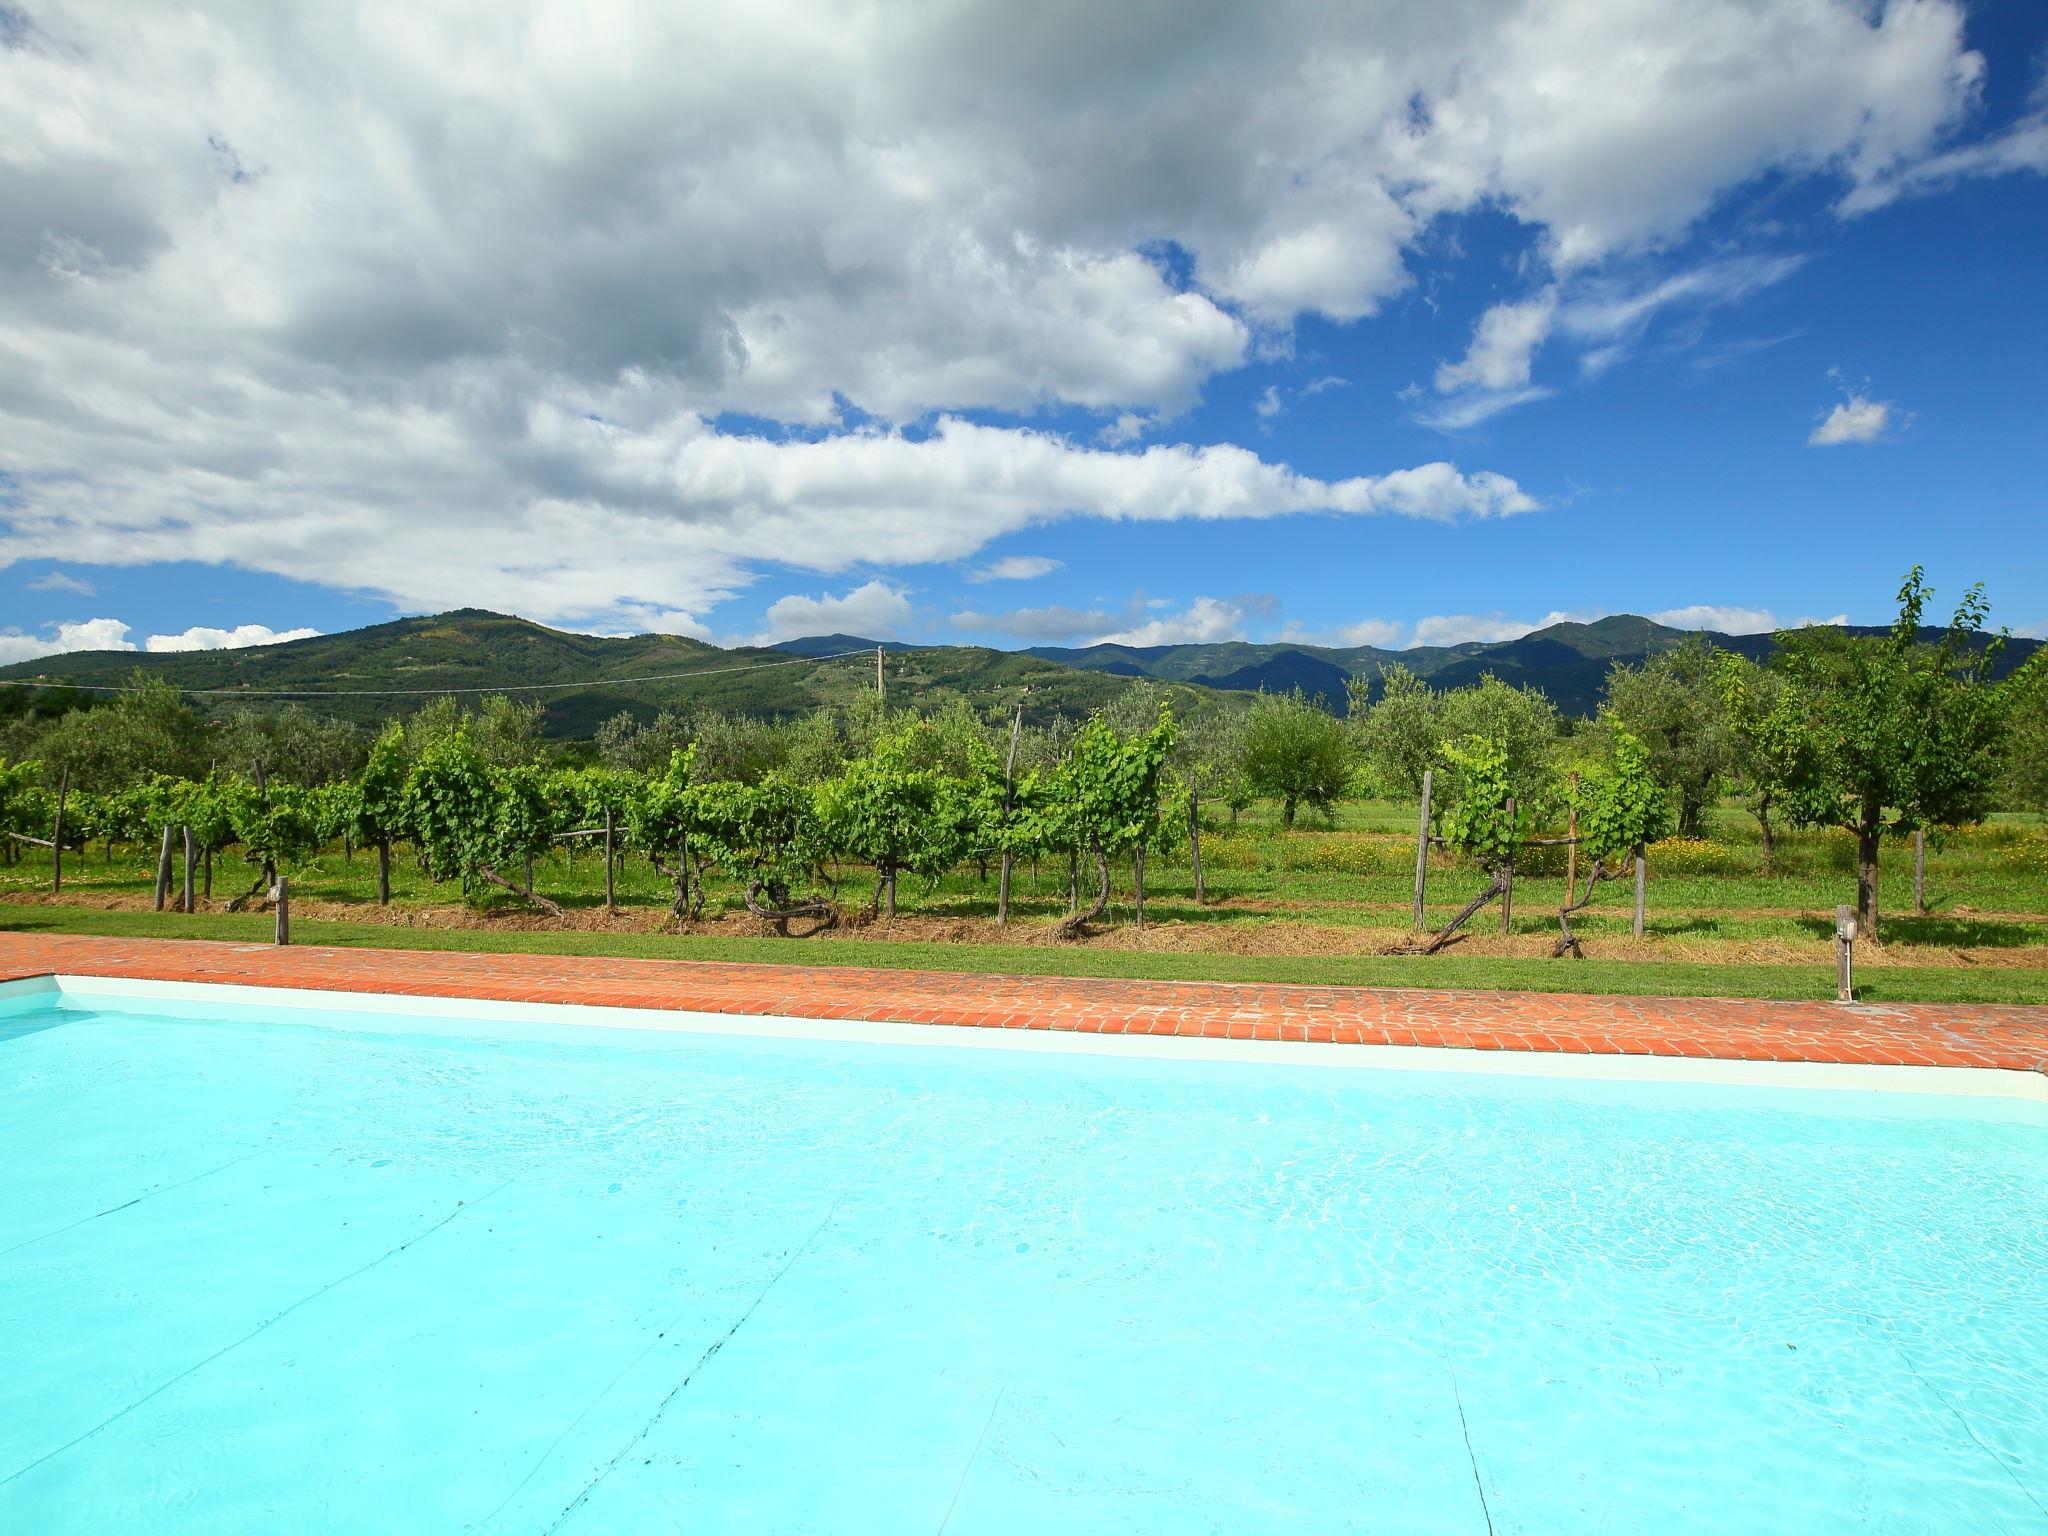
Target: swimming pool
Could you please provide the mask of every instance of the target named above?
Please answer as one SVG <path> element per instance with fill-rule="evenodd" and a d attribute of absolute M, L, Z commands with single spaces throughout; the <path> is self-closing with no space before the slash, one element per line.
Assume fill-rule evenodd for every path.
<path fill-rule="evenodd" d="M 2048 1531 L 2048 1108 L 2016 1099 L 1385 1071 L 1194 1053 L 1014 1050 L 553 1024 L 513 1006 L 410 1018 L 366 1002 L 300 1007 L 198 988 L 0 992 L 0 1527 L 33 1532 L 1675 1532 Z"/>

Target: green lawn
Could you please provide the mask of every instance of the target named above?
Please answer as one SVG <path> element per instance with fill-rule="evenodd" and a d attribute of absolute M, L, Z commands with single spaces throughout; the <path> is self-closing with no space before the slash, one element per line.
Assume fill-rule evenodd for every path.
<path fill-rule="evenodd" d="M 300 945 L 892 967 L 985 973 L 1464 988 L 1647 995 L 1822 999 L 1833 994 L 1832 971 L 1808 966 L 1501 959 L 1456 956 L 1292 958 L 1123 951 L 1099 948 L 913 943 L 863 939 L 857 943 L 666 935 L 411 928 L 294 918 L 293 935 Z M 268 915 L 180 915 L 0 904 L 0 931 L 260 942 L 272 936 Z M 2048 971 L 1891 966 L 1859 974 L 1859 995 L 1866 1000 L 2048 1004 Z"/>

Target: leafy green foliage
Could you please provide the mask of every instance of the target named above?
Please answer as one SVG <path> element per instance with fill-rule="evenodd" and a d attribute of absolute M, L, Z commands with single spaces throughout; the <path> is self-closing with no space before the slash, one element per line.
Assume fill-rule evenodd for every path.
<path fill-rule="evenodd" d="M 1677 805 L 1678 829 L 1682 835 L 1698 836 L 1704 809 L 1714 800 L 1731 768 L 1733 752 L 1716 650 L 1709 641 L 1695 637 L 1638 665 L 1617 662 L 1610 671 L 1600 718 L 1603 725 L 1628 731 L 1644 752 L 1655 780 L 1672 791 Z"/>
<path fill-rule="evenodd" d="M 1560 728 L 1559 715 L 1552 704 L 1538 689 L 1512 686 L 1489 674 L 1474 686 L 1450 690 L 1439 695 L 1439 726 L 1441 742 L 1454 743 L 1477 737 L 1494 743 L 1501 751 L 1508 782 L 1519 806 L 1526 810 L 1549 803 L 1555 794 L 1555 757 Z M 1456 760 L 1440 752 L 1439 765 L 1450 764 L 1456 779 Z M 1454 796 L 1459 792 L 1455 781 L 1451 786 Z"/>
<path fill-rule="evenodd" d="M 1302 803 L 1326 813 L 1347 788 L 1352 776 L 1351 748 L 1341 721 L 1297 691 L 1287 695 L 1261 695 L 1255 702 L 1242 728 L 1240 761 L 1243 777 L 1254 793 L 1282 801 L 1284 826 L 1291 828 Z"/>
<path fill-rule="evenodd" d="M 2005 720 L 2006 742 L 2001 775 L 2001 792 L 2009 805 L 2048 814 L 2048 650 L 2038 651 L 2000 686 L 2000 708 Z"/>
<path fill-rule="evenodd" d="M 1419 796 L 1425 771 L 1435 766 L 1443 739 L 1441 695 L 1403 665 L 1390 663 L 1381 674 L 1382 689 L 1377 700 L 1369 702 L 1368 678 L 1353 677 L 1349 718 L 1368 777 L 1381 793 L 1396 796 Z"/>
<path fill-rule="evenodd" d="M 506 885 L 499 868 L 522 852 L 532 831 L 529 819 L 541 813 L 546 801 L 538 783 L 495 770 L 469 738 L 466 729 L 459 728 L 422 750 L 407 778 L 403 800 L 403 819 L 428 875 L 437 880 L 460 880 L 466 895 L 474 894 L 478 881 Z"/>
<path fill-rule="evenodd" d="M 1607 754 L 1579 776 L 1573 803 L 1582 848 L 1597 862 L 1613 859 L 1644 843 L 1654 842 L 1672 829 L 1671 795 L 1657 780 L 1649 751 L 1626 728 L 1617 727 L 1611 732 Z"/>
<path fill-rule="evenodd" d="M 1489 873 L 1511 862 L 1516 847 L 1527 838 L 1533 819 L 1530 810 L 1516 801 L 1508 751 L 1502 743 L 1478 736 L 1445 743 L 1440 750 L 1441 760 L 1454 771 L 1451 793 L 1432 807 L 1436 835 L 1449 847 L 1473 858 Z"/>
<path fill-rule="evenodd" d="M 1940 642 L 1929 646 L 1917 637 L 1929 591 L 1917 566 L 1900 589 L 1898 618 L 1889 635 L 1865 639 L 1815 627 L 1781 635 L 1777 666 L 1795 696 L 1791 704 L 1808 723 L 1811 745 L 1786 793 L 1787 809 L 1800 825 L 1841 825 L 1858 836 L 1858 904 L 1865 933 L 1878 935 L 1877 872 L 1879 842 L 1926 826 L 1977 821 L 1989 809 L 1997 776 L 2004 721 L 2000 697 L 1987 678 L 1995 650 L 1975 650 L 1969 640 L 1987 615 L 1981 588 L 1968 590 Z"/>

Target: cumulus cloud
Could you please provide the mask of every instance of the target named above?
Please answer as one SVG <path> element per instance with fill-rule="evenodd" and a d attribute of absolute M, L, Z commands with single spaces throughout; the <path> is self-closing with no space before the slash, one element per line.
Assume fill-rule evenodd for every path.
<path fill-rule="evenodd" d="M 261 624 L 249 623 L 229 629 L 195 626 L 177 634 L 154 634 L 148 637 L 145 648 L 150 652 L 167 653 L 241 648 L 281 643 L 316 637 L 322 632 L 312 628 L 297 628 L 280 631 Z"/>
<path fill-rule="evenodd" d="M 1445 647 L 1474 642 L 1495 643 L 1515 640 L 1553 624 L 1570 621 L 1583 621 L 1589 615 L 1573 612 L 1555 611 L 1538 620 L 1526 621 L 1513 619 L 1501 613 L 1434 615 L 1415 621 L 1407 646 Z"/>
<path fill-rule="evenodd" d="M 1001 558 L 970 573 L 968 579 L 975 583 L 1038 579 L 1060 569 L 1063 562 L 1053 558 L 1041 556 L 1014 555 Z"/>
<path fill-rule="evenodd" d="M 908 596 L 901 588 L 877 578 L 838 596 L 785 595 L 769 605 L 765 614 L 765 628 L 750 642 L 759 646 L 809 636 L 841 633 L 869 639 L 893 639 L 911 623 L 912 611 Z"/>
<path fill-rule="evenodd" d="M 1458 363 L 1440 365 L 1435 376 L 1436 390 L 1446 394 L 1465 389 L 1498 392 L 1522 390 L 1529 384 L 1533 355 L 1548 336 L 1556 309 L 1557 297 L 1554 289 L 1522 303 L 1497 305 L 1485 312 L 1478 322 L 1465 358 Z"/>
<path fill-rule="evenodd" d="M 1041 642 L 1069 642 L 1100 635 L 1116 622 L 1114 614 L 1098 609 L 1085 610 L 1056 605 L 991 613 L 967 609 L 951 615 L 948 622 L 956 629 L 972 634 L 993 634 Z"/>
<path fill-rule="evenodd" d="M 1874 444 L 1885 440 L 1896 424 L 1896 406 L 1891 402 L 1874 400 L 1859 392 L 1854 393 L 1827 412 L 1808 437 L 1810 446 L 1832 446 L 1848 444 Z"/>
<path fill-rule="evenodd" d="M 1112 446 L 1190 409 L 1207 382 L 1307 315 L 1355 321 L 1407 287 L 1419 232 L 1479 208 L 1524 221 L 1556 274 L 1668 245 L 1731 188 L 1763 175 L 1839 175 L 1850 189 L 1899 184 L 1952 145 L 1981 73 L 1955 0 L 1582 0 L 1564 27 L 1549 0 L 1460 0 L 1430 7 L 1094 7 L 1047 15 L 998 0 L 927 9 L 772 0 L 703 17 L 653 0 L 499 11 L 377 0 L 294 7 L 47 5 L 0 50 L 0 466 L 10 498 L 0 557 L 227 563 L 379 593 L 409 608 L 474 601 L 579 623 L 657 612 L 688 629 L 773 560 L 836 572 L 876 547 L 901 562 L 963 559 L 1002 530 L 1056 516 L 1135 516 L 1123 489 L 1142 481 L 1182 515 L 1261 515 L 1303 501 L 1341 512 L 1369 480 L 1302 481 L 1281 467 L 1184 448 L 1110 464 L 1022 427 L 916 431 L 936 414 L 1079 408 L 1107 417 Z M 958 469 L 1026 471 L 1018 487 L 982 483 L 954 510 Z M 752 439 L 708 426 L 735 413 L 803 431 Z M 1475 478 L 1453 497 L 1506 505 L 1513 482 Z"/>
<path fill-rule="evenodd" d="M 18 630 L 0 631 L 0 665 L 79 651 L 133 651 L 137 647 L 127 639 L 130 626 L 112 618 L 97 618 L 89 620 L 57 623 L 40 636 L 26 634 Z"/>
<path fill-rule="evenodd" d="M 1201 595 L 1182 609 L 1163 612 L 1157 617 L 1139 625 L 1099 635 L 1096 643 L 1140 647 L 1192 643 L 1207 643 L 1243 639 L 1246 620 L 1245 609 L 1237 603 Z"/>

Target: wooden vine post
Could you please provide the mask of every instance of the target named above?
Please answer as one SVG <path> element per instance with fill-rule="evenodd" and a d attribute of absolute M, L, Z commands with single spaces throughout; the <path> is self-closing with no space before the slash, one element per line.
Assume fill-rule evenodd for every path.
<path fill-rule="evenodd" d="M 53 894 L 61 891 L 62 871 L 64 811 L 68 792 L 69 769 L 65 768 L 60 777 L 60 785 L 57 797 L 51 841 L 53 862 L 52 889 Z"/>
<path fill-rule="evenodd" d="M 197 860 L 197 847 L 191 829 L 189 825 L 182 827 L 183 843 L 182 893 L 181 908 L 188 916 L 196 911 L 195 879 Z"/>
<path fill-rule="evenodd" d="M 605 904 L 607 912 L 615 911 L 615 810 L 608 805 L 605 811 L 604 839 L 605 879 Z"/>
<path fill-rule="evenodd" d="M 1514 885 L 1514 851 L 1511 844 L 1507 853 L 1503 867 L 1502 900 L 1500 918 L 1500 933 L 1503 938 L 1510 936 Z M 1506 817 L 1510 827 L 1516 826 L 1516 800 L 1511 795 L 1506 802 Z"/>
<path fill-rule="evenodd" d="M 886 701 L 884 669 L 884 645 L 877 644 L 875 654 L 877 694 L 878 700 L 885 705 Z"/>
<path fill-rule="evenodd" d="M 1194 894 L 1198 906 L 1206 902 L 1206 892 L 1200 845 L 1199 796 L 1200 770 L 1198 766 L 1189 772 L 1188 830 Z"/>
<path fill-rule="evenodd" d="M 1579 774 L 1574 770 L 1568 775 L 1569 791 L 1569 817 L 1567 851 L 1567 883 L 1566 906 L 1571 907 L 1576 901 L 1576 869 L 1579 833 L 1578 824 L 1578 800 Z"/>
<path fill-rule="evenodd" d="M 1925 916 L 1928 910 L 1925 893 L 1926 861 L 1926 833 L 1924 828 L 1918 828 L 1914 835 L 1914 895 L 1916 915 Z"/>
<path fill-rule="evenodd" d="M 1424 927 L 1425 890 L 1433 777 L 1433 768 L 1426 768 L 1423 776 L 1415 862 L 1412 923 L 1414 931 L 1420 933 Z"/>
<path fill-rule="evenodd" d="M 1643 938 L 1645 923 L 1646 869 L 1645 848 L 1643 843 L 1639 842 L 1634 846 L 1634 905 L 1632 931 L 1635 938 Z"/>
<path fill-rule="evenodd" d="M 1001 822 L 1005 835 L 1005 845 L 1002 851 L 999 878 L 997 922 L 999 926 L 1007 924 L 1014 858 L 1007 834 L 1014 801 L 1014 772 L 1020 737 L 1024 704 L 1021 697 L 1015 707 L 1012 732 L 1005 764 Z"/>
<path fill-rule="evenodd" d="M 280 874 L 270 892 L 274 902 L 275 918 L 275 928 L 274 943 L 279 946 L 290 945 L 289 910 L 289 890 L 288 877 Z"/>

